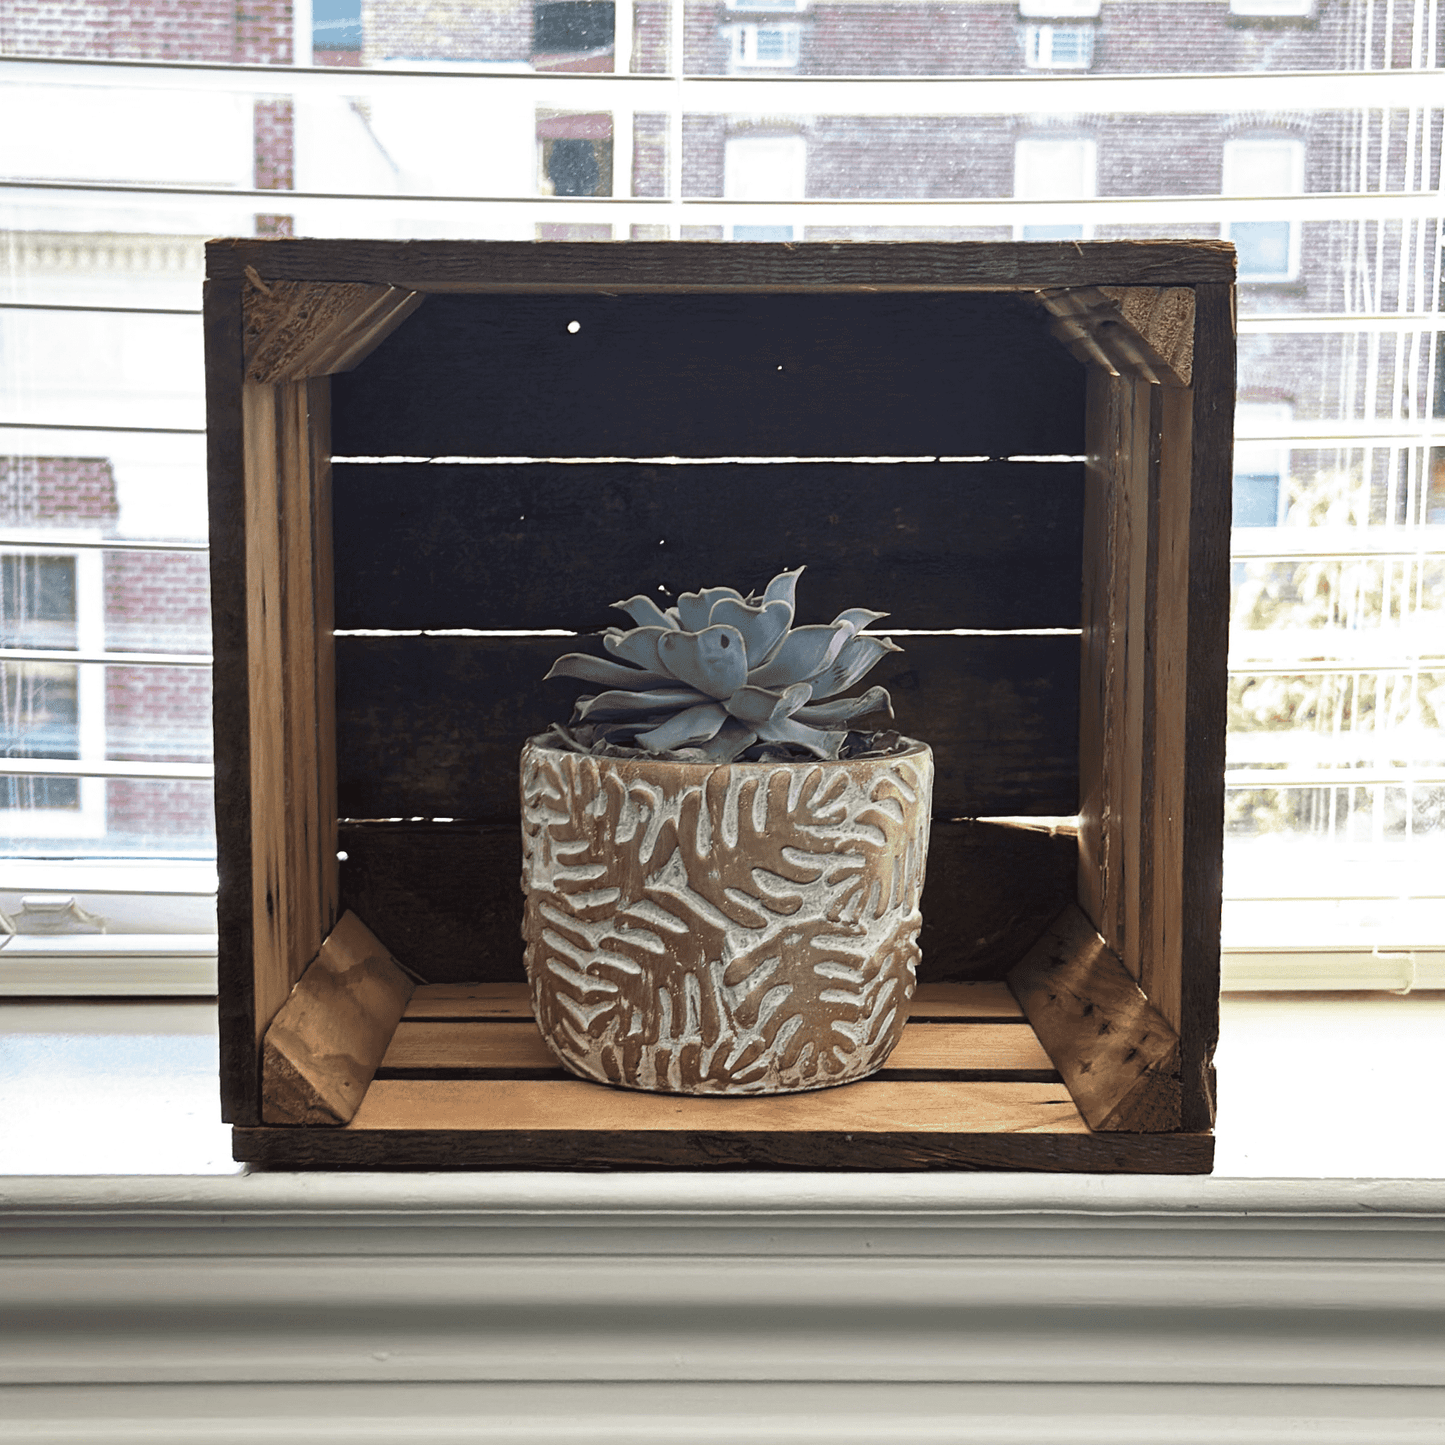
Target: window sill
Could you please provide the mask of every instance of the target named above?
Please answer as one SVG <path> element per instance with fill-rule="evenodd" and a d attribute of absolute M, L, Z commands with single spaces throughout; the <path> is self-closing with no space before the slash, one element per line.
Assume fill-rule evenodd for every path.
<path fill-rule="evenodd" d="M 205 1180 L 21 1180 L 0 1186 L 0 1272 L 0 1401 L 11 1440 L 143 1442 L 488 1442 L 729 1445 L 740 1440 L 868 1445 L 891 1441 L 1075 1445 L 1212 1445 L 1219 1440 L 1434 1445 L 1445 1378 L 1445 1189 L 1436 1183 L 951 1176 L 497 1174 L 489 1176 L 259 1176 Z"/>

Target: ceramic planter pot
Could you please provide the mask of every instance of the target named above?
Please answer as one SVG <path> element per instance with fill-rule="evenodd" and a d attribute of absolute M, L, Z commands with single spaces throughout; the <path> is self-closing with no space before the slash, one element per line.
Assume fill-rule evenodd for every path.
<path fill-rule="evenodd" d="M 933 779 L 932 751 L 920 742 L 885 758 L 806 762 L 690 763 L 657 758 L 619 759 L 569 752 L 530 741 L 523 751 L 521 770 L 525 961 L 540 1029 L 561 1065 L 582 1078 L 667 1093 L 748 1095 L 813 1090 L 862 1078 L 881 1067 L 901 1033 L 914 987 Z"/>

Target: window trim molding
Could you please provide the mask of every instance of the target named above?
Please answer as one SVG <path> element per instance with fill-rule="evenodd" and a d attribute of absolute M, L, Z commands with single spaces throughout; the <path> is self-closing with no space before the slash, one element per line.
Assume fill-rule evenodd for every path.
<path fill-rule="evenodd" d="M 1296 1441 L 1306 1419 L 1312 1441 L 1415 1445 L 1434 1439 L 1445 1372 L 1434 1337 L 1445 1327 L 1445 1181 L 852 1174 L 501 1174 L 242 1175 L 184 1178 L 11 1179 L 0 1184 L 0 1244 L 7 1314 L 41 1323 L 0 1346 L 0 1404 L 25 1437 L 66 1445 L 108 1438 L 156 1443 L 342 1437 L 370 1445 L 404 1436 L 419 1445 L 475 1438 L 481 1416 L 509 1422 L 495 1438 L 723 1444 L 738 1439 L 953 1440 L 964 1417 L 972 1445 L 1016 1445 L 1020 1439 L 1199 1445 L 1237 1434 L 1261 1445 Z"/>

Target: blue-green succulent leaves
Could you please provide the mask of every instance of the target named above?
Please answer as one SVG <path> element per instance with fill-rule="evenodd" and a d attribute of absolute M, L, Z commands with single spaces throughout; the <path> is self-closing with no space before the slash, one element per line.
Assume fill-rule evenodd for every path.
<path fill-rule="evenodd" d="M 577 699 L 573 721 L 599 725 L 603 736 L 664 754 L 686 749 L 688 756 L 730 762 L 758 743 L 792 746 L 822 758 L 837 758 L 851 720 L 875 713 L 893 714 L 887 690 L 874 686 L 855 699 L 836 696 L 857 683 L 895 645 L 887 638 L 863 634 L 863 628 L 887 615 L 858 607 L 843 612 L 829 625 L 792 628 L 797 569 L 777 575 L 761 593 L 745 597 L 732 588 L 715 587 L 681 595 L 666 611 L 642 594 L 616 604 L 636 625 L 629 630 L 610 628 L 602 639 L 611 659 L 573 653 L 557 660 L 547 677 L 576 677 L 603 689 Z"/>

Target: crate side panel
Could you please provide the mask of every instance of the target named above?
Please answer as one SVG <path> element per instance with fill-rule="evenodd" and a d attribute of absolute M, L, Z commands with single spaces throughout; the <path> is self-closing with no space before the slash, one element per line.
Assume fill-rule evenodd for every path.
<path fill-rule="evenodd" d="M 344 824 L 340 828 L 342 908 L 353 910 L 400 961 L 432 984 L 522 982 L 521 843 L 517 824 Z M 920 982 L 1000 978 L 1024 955 L 1071 896 L 1076 851 L 1073 837 L 1002 824 L 937 822 L 933 827 L 922 909 Z"/>
<path fill-rule="evenodd" d="M 887 611 L 893 627 L 1010 629 L 1079 626 L 1083 484 L 1080 464 L 792 464 L 773 465 L 611 466 L 346 466 L 336 467 L 337 626 L 356 629 L 569 627 L 580 631 L 627 624 L 609 604 L 640 592 L 663 601 L 683 590 L 719 583 L 759 591 L 771 576 L 805 562 L 798 620 L 823 623 L 850 606 Z"/>
<path fill-rule="evenodd" d="M 219 887 L 218 891 L 220 1074 L 223 1118 L 242 1124 L 259 1122 L 251 934 L 251 844 L 243 429 L 241 397 L 244 372 L 240 283 L 207 281 L 205 303 L 208 495 L 212 535 L 210 552 L 213 653 L 215 793 Z"/>
<path fill-rule="evenodd" d="M 1222 867 L 1232 453 L 1235 376 L 1234 287 L 1211 284 L 1197 289 L 1194 385 L 1190 422 L 1193 434 L 1190 527 L 1186 758 L 1184 788 L 1182 935 L 1183 955 L 1180 1012 L 1184 1128 L 1210 1128 L 1214 1115 L 1214 1051 L 1218 1037 L 1219 958 Z"/>
<path fill-rule="evenodd" d="M 1049 335 L 1047 315 L 1023 296 L 974 294 L 833 296 L 774 294 L 683 296 L 433 296 L 353 372 L 334 381 L 334 446 L 336 456 L 867 456 L 1079 454 L 1082 448 L 1083 368 Z"/>
<path fill-rule="evenodd" d="M 567 679 L 540 681 L 562 648 L 556 638 L 441 637 L 341 637 L 336 640 L 339 815 L 352 819 L 446 818 L 493 822 L 518 817 L 517 758 L 524 739 L 567 717 L 583 685 Z M 936 757 L 934 812 L 941 817 L 1074 814 L 1077 806 L 1077 704 L 1078 638 L 919 636 L 905 639 L 907 650 L 886 656 L 866 679 L 890 689 L 900 731 L 930 742 Z M 594 641 L 582 648 L 601 654 Z"/>

